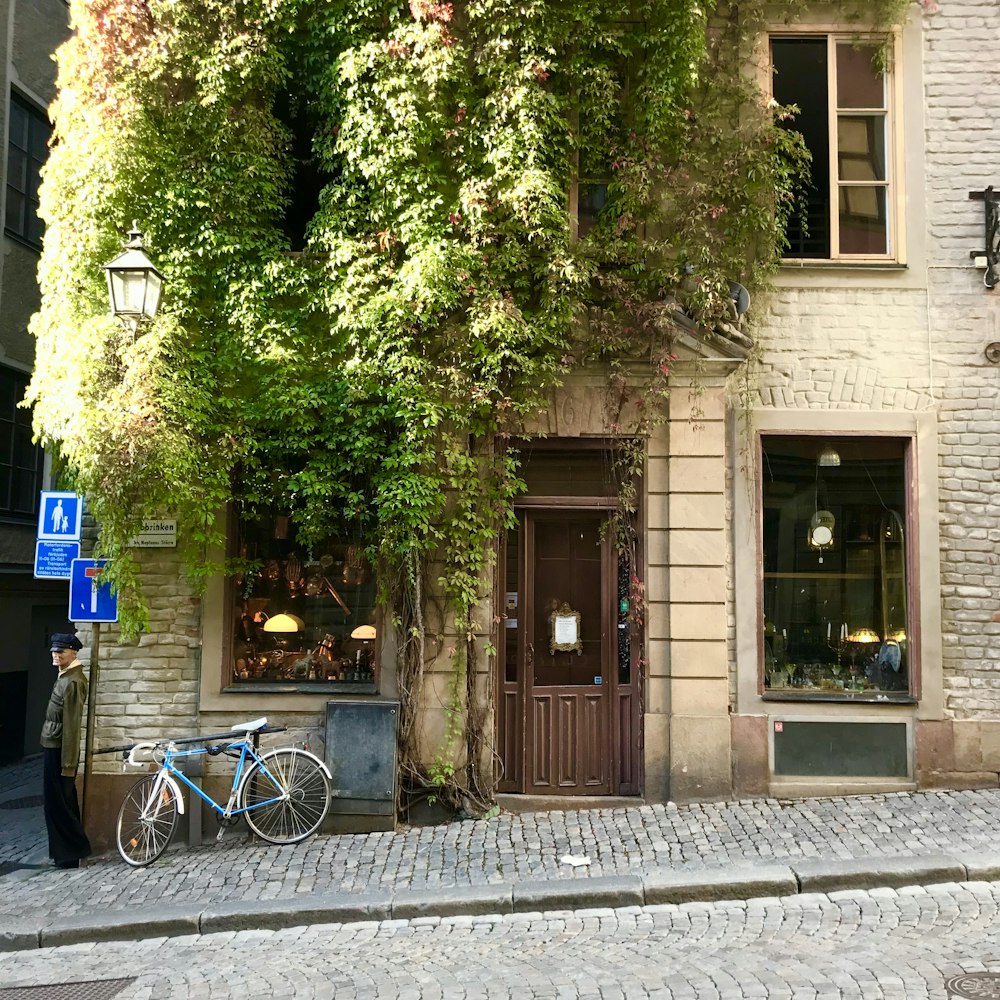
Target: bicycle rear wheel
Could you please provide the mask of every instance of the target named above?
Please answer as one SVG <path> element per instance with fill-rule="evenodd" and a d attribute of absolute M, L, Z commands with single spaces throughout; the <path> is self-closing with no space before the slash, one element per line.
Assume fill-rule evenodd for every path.
<path fill-rule="evenodd" d="M 289 748 L 270 751 L 251 766 L 243 780 L 239 803 L 250 829 L 264 840 L 277 844 L 292 844 L 305 839 L 317 831 L 328 813 L 331 801 L 330 785 L 320 761 L 312 755 L 299 749 Z"/>
<path fill-rule="evenodd" d="M 142 867 L 155 861 L 167 847 L 176 827 L 179 809 L 174 790 L 166 782 L 158 783 L 158 774 L 151 774 L 144 777 L 129 790 L 120 809 L 117 824 L 117 844 L 118 852 L 126 863 L 134 867 Z"/>

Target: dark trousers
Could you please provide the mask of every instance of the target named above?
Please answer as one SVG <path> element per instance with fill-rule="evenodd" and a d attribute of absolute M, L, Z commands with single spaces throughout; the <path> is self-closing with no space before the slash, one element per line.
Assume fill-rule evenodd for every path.
<path fill-rule="evenodd" d="M 61 773 L 61 748 L 43 748 L 43 789 L 44 811 L 48 835 L 50 856 L 57 865 L 68 866 L 91 854 L 91 846 L 82 824 L 74 777 L 64 777 Z"/>

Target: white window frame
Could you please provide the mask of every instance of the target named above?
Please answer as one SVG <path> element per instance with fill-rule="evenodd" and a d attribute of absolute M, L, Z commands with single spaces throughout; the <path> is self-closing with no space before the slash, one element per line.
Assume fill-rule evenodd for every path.
<path fill-rule="evenodd" d="M 772 30 L 767 35 L 767 93 L 773 97 L 773 79 L 771 42 L 775 40 L 825 39 L 827 44 L 829 165 L 828 188 L 829 196 L 830 257 L 783 257 L 782 261 L 790 265 L 809 266 L 826 262 L 853 264 L 905 264 L 905 197 L 903 188 L 902 63 L 902 40 L 899 30 L 889 34 L 869 34 L 810 26 L 801 30 Z M 838 114 L 866 113 L 883 109 L 838 108 L 836 45 L 840 43 L 880 44 L 887 39 L 886 74 L 886 167 L 887 253 L 878 255 L 841 253 L 839 249 L 840 235 L 839 195 L 841 186 L 851 186 L 840 181 L 838 174 Z M 855 182 L 854 186 L 871 186 L 871 182 Z"/>

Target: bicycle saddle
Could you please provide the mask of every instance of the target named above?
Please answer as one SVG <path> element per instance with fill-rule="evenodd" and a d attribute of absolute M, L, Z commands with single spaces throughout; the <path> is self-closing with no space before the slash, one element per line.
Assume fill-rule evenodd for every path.
<path fill-rule="evenodd" d="M 255 732 L 264 728 L 267 726 L 267 717 L 260 717 L 260 718 L 244 723 L 233 725 L 232 732 L 244 732 L 248 733 Z"/>

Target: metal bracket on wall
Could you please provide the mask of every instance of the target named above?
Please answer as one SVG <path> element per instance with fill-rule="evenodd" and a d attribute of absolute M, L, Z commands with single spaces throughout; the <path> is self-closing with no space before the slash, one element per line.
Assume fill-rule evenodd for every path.
<path fill-rule="evenodd" d="M 986 270 L 984 277 L 984 284 L 989 289 L 993 289 L 1000 281 L 1000 195 L 996 194 L 992 185 L 983 191 L 969 192 L 969 200 L 982 200 L 984 204 L 985 251 L 970 251 L 970 257 L 978 262 L 984 257 Z"/>

